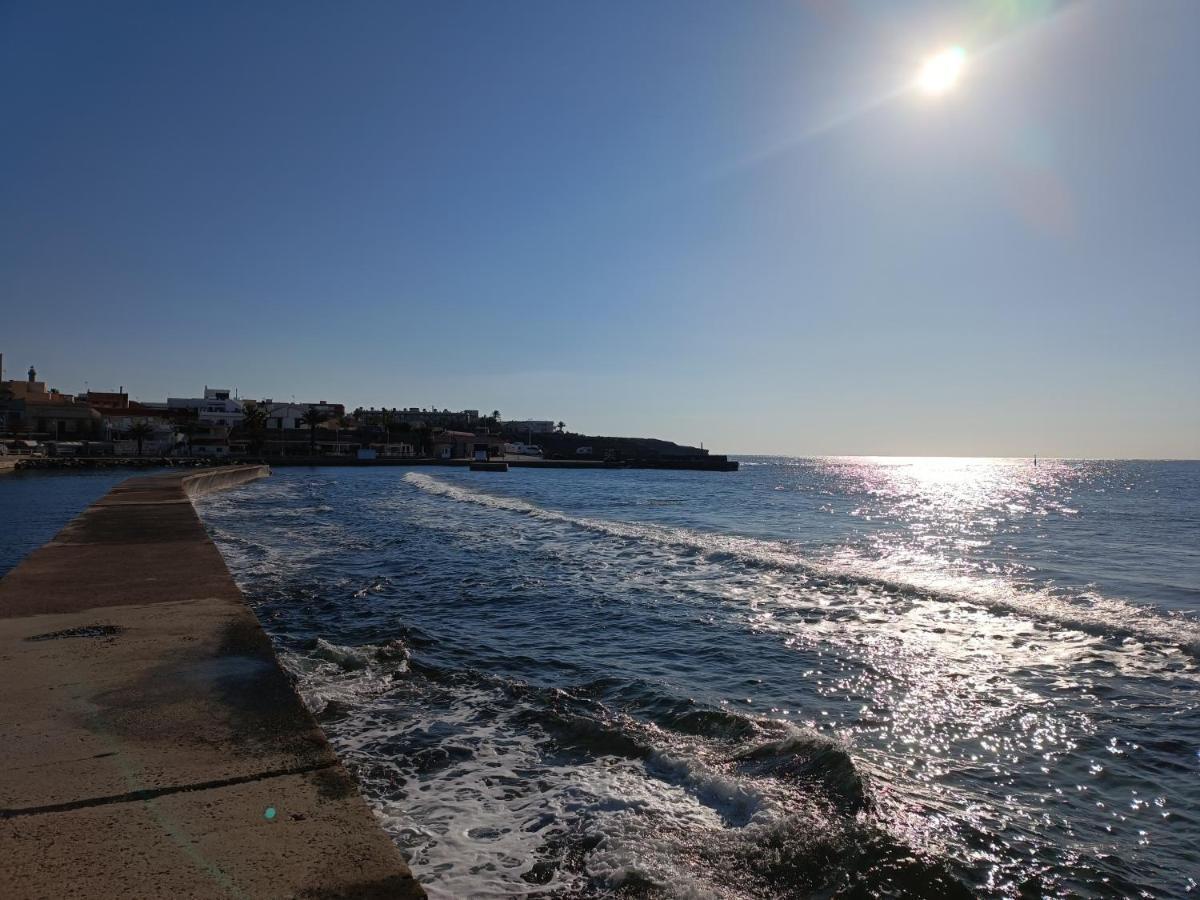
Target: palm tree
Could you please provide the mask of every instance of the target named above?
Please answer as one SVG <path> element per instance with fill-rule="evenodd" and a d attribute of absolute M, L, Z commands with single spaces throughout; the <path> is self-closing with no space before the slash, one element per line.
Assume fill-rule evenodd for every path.
<path fill-rule="evenodd" d="M 261 454 L 265 439 L 265 434 L 268 417 L 266 408 L 250 402 L 245 408 L 243 416 L 243 427 L 246 433 L 251 439 L 251 443 L 255 450 Z"/>
<path fill-rule="evenodd" d="M 127 431 L 127 436 L 136 440 L 137 444 L 137 455 L 140 457 L 143 451 L 143 443 L 146 438 L 152 436 L 155 432 L 154 427 L 144 420 L 133 424 Z"/>
<path fill-rule="evenodd" d="M 316 435 L 315 428 L 326 419 L 326 415 L 318 410 L 314 407 L 310 407 L 300 419 L 300 424 L 307 426 L 310 431 L 310 456 L 316 456 L 315 445 Z"/>
<path fill-rule="evenodd" d="M 559 421 L 556 425 L 556 429 L 557 433 L 562 434 L 565 432 L 565 424 L 563 421 Z"/>

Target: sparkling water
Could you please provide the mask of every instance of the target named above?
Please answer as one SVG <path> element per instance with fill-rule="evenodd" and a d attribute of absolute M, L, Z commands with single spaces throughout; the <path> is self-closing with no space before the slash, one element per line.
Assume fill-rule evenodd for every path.
<path fill-rule="evenodd" d="M 644 897 L 880 896 L 1180 896 L 1196 890 L 1200 861 L 1200 464 L 1163 462 L 746 458 L 740 472 L 513 470 L 504 475 L 443 468 L 278 470 L 269 480 L 199 501 L 202 515 L 321 723 L 430 893 L 441 897 L 622 895 Z"/>

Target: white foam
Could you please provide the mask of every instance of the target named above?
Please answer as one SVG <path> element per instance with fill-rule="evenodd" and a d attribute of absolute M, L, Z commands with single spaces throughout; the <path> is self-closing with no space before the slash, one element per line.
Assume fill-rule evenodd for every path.
<path fill-rule="evenodd" d="M 517 499 L 471 490 L 422 473 L 409 472 L 403 480 L 423 491 L 451 499 L 601 533 L 612 537 L 698 553 L 717 562 L 724 558 L 754 565 L 787 570 L 818 580 L 838 580 L 927 595 L 943 601 L 966 601 L 996 612 L 1015 614 L 1095 634 L 1131 635 L 1145 641 L 1169 645 L 1195 655 L 1200 645 L 1200 624 L 1191 618 L 1165 614 L 1150 608 L 1093 593 L 1069 597 L 1043 589 L 1019 587 L 1003 577 L 940 571 L 905 565 L 894 558 L 870 559 L 848 551 L 826 560 L 816 561 L 803 558 L 783 543 L 691 530 L 570 515 Z"/>
<path fill-rule="evenodd" d="M 314 715 L 319 715 L 334 701 L 349 705 L 363 703 L 392 689 L 395 677 L 408 672 L 408 662 L 399 641 L 383 647 L 349 647 L 334 644 L 318 638 L 315 649 L 309 653 L 279 652 L 280 660 L 298 679 L 297 688 L 304 703 Z"/>
<path fill-rule="evenodd" d="M 285 665 L 296 674 L 302 696 L 317 711 L 336 698 L 347 705 L 347 715 L 326 725 L 339 756 L 353 769 L 386 828 L 400 844 L 430 897 L 529 897 L 615 890 L 635 879 L 659 885 L 665 898 L 700 898 L 723 893 L 718 873 L 696 860 L 693 848 L 752 847 L 760 832 L 788 820 L 806 827 L 787 785 L 730 774 L 724 752 L 709 748 L 703 739 L 674 735 L 627 720 L 624 725 L 663 742 L 644 760 L 610 756 L 586 759 L 560 757 L 551 738 L 527 717 L 540 701 L 515 699 L 498 683 L 444 685 L 408 674 L 399 696 L 393 670 L 379 660 L 383 648 L 341 646 L 321 640 L 310 652 L 284 655 Z M 386 753 L 399 739 L 413 746 L 469 750 L 443 766 L 424 771 L 413 753 Z M 543 885 L 522 878 L 557 847 L 573 847 L 583 858 L 553 867 Z M 423 708 L 437 708 L 436 721 L 411 714 Z M 437 729 L 432 745 L 422 737 L 430 726 Z M 818 818 L 807 825 L 819 834 L 824 826 Z"/>

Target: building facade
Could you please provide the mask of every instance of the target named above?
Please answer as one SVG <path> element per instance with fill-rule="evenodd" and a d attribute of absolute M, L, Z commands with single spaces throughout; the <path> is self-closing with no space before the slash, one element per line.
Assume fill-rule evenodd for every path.
<path fill-rule="evenodd" d="M 314 409 L 326 420 L 341 418 L 346 414 L 344 404 L 328 403 L 324 400 L 314 403 L 278 402 L 271 399 L 265 399 L 260 401 L 246 401 L 247 405 L 252 403 L 266 411 L 267 415 L 266 427 L 270 430 L 290 430 L 308 427 L 302 424 L 303 419 L 310 409 Z"/>
<path fill-rule="evenodd" d="M 550 420 L 508 420 L 503 423 L 504 431 L 509 434 L 534 435 L 551 433 L 555 432 L 556 424 Z"/>
<path fill-rule="evenodd" d="M 5 400 L 3 414 L 7 431 L 19 430 L 29 436 L 54 440 L 100 438 L 103 430 L 101 415 L 88 404 L 76 399 L 74 395 L 61 393 L 38 380 L 35 368 L 30 366 L 26 381 L 12 380 L 0 382 L 0 392 Z"/>
<path fill-rule="evenodd" d="M 233 397 L 228 389 L 213 389 L 206 386 L 202 398 L 168 398 L 167 407 L 171 413 L 194 412 L 196 420 L 201 426 L 215 426 L 227 428 L 233 428 L 241 425 L 244 416 L 243 405 L 241 401 Z"/>
<path fill-rule="evenodd" d="M 355 418 L 363 424 L 385 426 L 394 426 L 405 425 L 416 428 L 426 427 L 433 428 L 437 427 L 462 430 L 473 429 L 479 425 L 481 417 L 478 410 L 463 410 L 407 408 L 378 409 L 372 408 L 366 409 L 359 408 L 355 412 Z"/>

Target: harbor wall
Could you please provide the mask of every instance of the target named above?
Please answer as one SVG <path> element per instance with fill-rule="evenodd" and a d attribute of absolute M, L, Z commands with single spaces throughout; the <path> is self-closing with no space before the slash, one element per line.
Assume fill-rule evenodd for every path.
<path fill-rule="evenodd" d="M 424 896 L 392 841 L 386 836 L 310 713 L 304 707 L 190 503 L 192 497 L 265 476 L 267 466 L 236 466 L 131 478 L 114 488 L 0 581 L 0 721 L 6 723 L 0 765 L 0 897 L 400 898 Z"/>
<path fill-rule="evenodd" d="M 189 498 L 199 497 L 209 493 L 234 487 L 270 475 L 270 469 L 268 465 L 251 464 L 253 465 L 227 466 L 211 469 L 203 469 L 185 474 L 180 477 L 180 485 Z"/>

